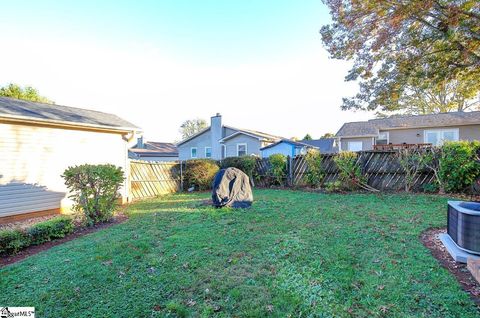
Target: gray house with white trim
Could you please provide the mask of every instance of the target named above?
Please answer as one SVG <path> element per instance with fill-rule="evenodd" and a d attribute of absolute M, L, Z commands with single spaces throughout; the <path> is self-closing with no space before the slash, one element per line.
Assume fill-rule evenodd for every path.
<path fill-rule="evenodd" d="M 185 160 L 206 158 L 210 158 L 216 160 L 220 160 L 227 157 L 231 157 L 249 155 L 261 156 L 260 149 L 283 138 L 276 136 L 256 131 L 228 126 L 222 124 L 222 118 L 220 114 L 217 114 L 211 118 L 211 125 L 198 133 L 178 143 L 177 146 L 180 160 Z"/>
<path fill-rule="evenodd" d="M 422 115 L 400 116 L 394 116 L 387 118 L 374 119 L 366 121 L 345 123 L 336 134 L 337 139 L 340 150 L 360 151 L 365 150 L 371 150 L 375 148 L 386 146 L 393 146 L 429 144 L 435 146 L 441 146 L 445 141 L 472 140 L 480 140 L 480 111 L 474 111 L 472 112 L 454 112 Z"/>

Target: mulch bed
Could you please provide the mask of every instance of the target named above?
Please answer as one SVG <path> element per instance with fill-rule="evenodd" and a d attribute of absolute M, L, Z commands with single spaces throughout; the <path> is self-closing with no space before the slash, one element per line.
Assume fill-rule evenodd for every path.
<path fill-rule="evenodd" d="M 471 297 L 478 306 L 480 306 L 480 285 L 474 278 L 468 270 L 466 264 L 455 262 L 450 255 L 438 237 L 439 234 L 446 233 L 446 228 L 432 228 L 422 233 L 420 237 L 423 244 L 430 250 L 432 254 L 439 262 L 443 267 L 449 270 L 449 272 L 453 274 L 461 285 L 464 290 L 469 293 Z"/>
<path fill-rule="evenodd" d="M 24 249 L 18 253 L 14 255 L 0 257 L 0 268 L 7 265 L 20 261 L 28 257 L 49 249 L 53 247 L 83 236 L 114 225 L 125 222 L 128 218 L 125 214 L 121 213 L 116 215 L 110 222 L 100 224 L 90 227 L 84 227 L 76 228 L 73 233 L 63 238 L 52 241 L 39 245 L 34 246 L 30 246 Z"/>

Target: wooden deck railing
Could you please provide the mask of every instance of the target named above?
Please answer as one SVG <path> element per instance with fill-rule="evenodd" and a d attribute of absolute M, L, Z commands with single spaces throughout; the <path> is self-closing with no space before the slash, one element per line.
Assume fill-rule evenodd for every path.
<path fill-rule="evenodd" d="M 388 144 L 382 145 L 384 144 L 378 145 L 374 145 L 374 150 L 386 151 L 390 150 L 409 149 L 418 149 L 431 148 L 433 144 L 429 143 L 420 143 L 416 144 Z"/>

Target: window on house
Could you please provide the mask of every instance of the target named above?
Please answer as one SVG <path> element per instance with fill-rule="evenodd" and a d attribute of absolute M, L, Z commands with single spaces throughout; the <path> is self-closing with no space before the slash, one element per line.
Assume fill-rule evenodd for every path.
<path fill-rule="evenodd" d="M 362 151 L 363 149 L 363 142 L 361 141 L 350 141 L 347 143 L 348 149 L 347 147 L 348 151 Z"/>
<path fill-rule="evenodd" d="M 237 144 L 237 156 L 243 156 L 247 155 L 247 144 L 243 143 L 241 144 Z"/>
<path fill-rule="evenodd" d="M 434 146 L 441 146 L 446 141 L 458 141 L 459 139 L 459 133 L 458 129 L 439 129 L 435 130 L 426 130 L 424 136 L 424 142 L 432 144 Z"/>
<path fill-rule="evenodd" d="M 191 150 L 191 158 L 197 158 L 197 149 L 196 147 L 192 147 Z"/>
<path fill-rule="evenodd" d="M 376 144 L 379 145 L 385 145 L 389 143 L 389 132 L 380 132 L 376 140 Z"/>
<path fill-rule="evenodd" d="M 205 147 L 205 158 L 211 158 L 212 156 L 212 152 L 211 147 Z"/>

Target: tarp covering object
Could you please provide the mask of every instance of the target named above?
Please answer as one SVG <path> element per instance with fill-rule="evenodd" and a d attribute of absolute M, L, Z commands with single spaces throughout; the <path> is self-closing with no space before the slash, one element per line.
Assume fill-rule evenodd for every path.
<path fill-rule="evenodd" d="M 221 169 L 216 175 L 213 184 L 212 197 L 213 205 L 216 207 L 222 207 L 227 206 L 235 208 L 245 208 L 250 207 L 253 201 L 253 196 L 249 178 L 245 173 L 238 169 L 230 167 L 231 168 Z"/>

